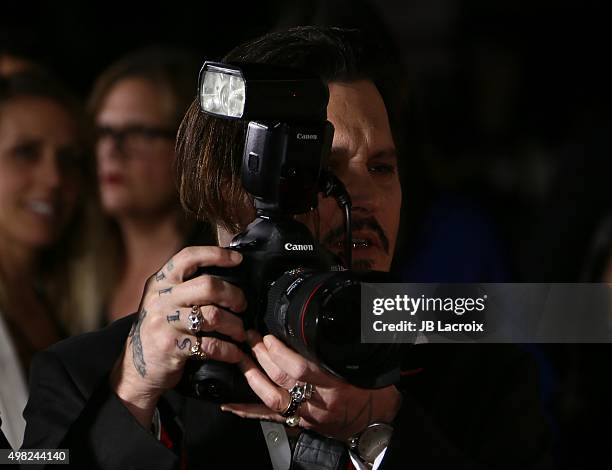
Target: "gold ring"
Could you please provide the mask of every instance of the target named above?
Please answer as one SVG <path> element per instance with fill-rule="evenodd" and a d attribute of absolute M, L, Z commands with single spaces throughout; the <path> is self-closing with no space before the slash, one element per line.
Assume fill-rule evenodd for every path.
<path fill-rule="evenodd" d="M 191 346 L 190 351 L 190 357 L 200 360 L 204 361 L 208 359 L 208 355 L 201 349 L 201 337 L 196 337 L 196 343 Z"/>
<path fill-rule="evenodd" d="M 290 415 L 291 414 L 291 410 L 294 406 L 293 400 L 290 392 L 288 391 L 289 398 L 289 402 L 287 406 L 284 410 L 279 412 L 279 413 L 282 417 L 286 417 Z"/>
<path fill-rule="evenodd" d="M 290 427 L 294 427 L 298 426 L 300 418 L 298 415 L 294 415 L 287 417 L 285 420 L 285 424 Z"/>

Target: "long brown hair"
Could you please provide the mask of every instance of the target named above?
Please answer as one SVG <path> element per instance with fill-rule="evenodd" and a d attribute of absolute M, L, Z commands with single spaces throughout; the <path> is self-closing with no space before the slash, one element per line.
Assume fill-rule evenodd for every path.
<path fill-rule="evenodd" d="M 197 99 L 192 102 L 179 129 L 176 150 L 176 159 L 179 193 L 183 207 L 199 219 L 211 221 L 234 233 L 244 229 L 244 223 L 240 217 L 248 197 L 240 183 L 240 170 L 246 132 L 246 123 L 212 117 L 203 113 Z M 391 87 L 393 73 L 390 62 L 386 60 L 387 54 L 380 43 L 357 30 L 328 27 L 305 26 L 268 34 L 239 46 L 224 57 L 224 62 L 263 63 L 284 66 L 290 66 L 314 72 L 326 82 L 351 82 L 363 79 L 371 80 L 375 83 L 384 99 Z"/>

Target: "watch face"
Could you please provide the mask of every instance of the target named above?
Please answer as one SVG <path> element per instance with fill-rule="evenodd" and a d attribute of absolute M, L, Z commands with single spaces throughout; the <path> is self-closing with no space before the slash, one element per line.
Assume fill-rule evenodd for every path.
<path fill-rule="evenodd" d="M 359 456 L 367 462 L 373 463 L 375 459 L 388 445 L 393 431 L 392 427 L 386 424 L 376 423 L 365 429 L 359 438 L 358 451 Z"/>

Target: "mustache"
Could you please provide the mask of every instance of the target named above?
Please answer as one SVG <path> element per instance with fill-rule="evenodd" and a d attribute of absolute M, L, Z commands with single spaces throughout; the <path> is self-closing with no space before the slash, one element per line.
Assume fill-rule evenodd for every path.
<path fill-rule="evenodd" d="M 369 229 L 373 231 L 378 235 L 385 253 L 389 253 L 389 241 L 382 227 L 374 217 L 370 217 L 366 218 L 352 219 L 352 232 L 364 229 Z M 329 245 L 339 239 L 344 237 L 345 232 L 344 225 L 341 225 L 330 230 L 322 237 L 322 244 Z"/>

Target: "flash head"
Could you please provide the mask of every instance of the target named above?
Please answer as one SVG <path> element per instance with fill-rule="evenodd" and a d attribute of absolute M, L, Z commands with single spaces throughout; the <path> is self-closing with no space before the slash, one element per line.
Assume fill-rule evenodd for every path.
<path fill-rule="evenodd" d="M 228 64 L 206 61 L 200 70 L 198 90 L 200 106 L 203 112 L 219 117 L 251 121 L 255 120 L 294 121 L 325 121 L 329 93 L 327 85 L 317 76 L 306 71 L 266 64 L 238 63 Z"/>
<path fill-rule="evenodd" d="M 200 73 L 199 88 L 200 105 L 203 111 L 213 115 L 239 119 L 243 117 L 245 101 L 245 81 L 240 69 L 234 69 L 218 64 L 210 63 L 206 62 Z"/>

